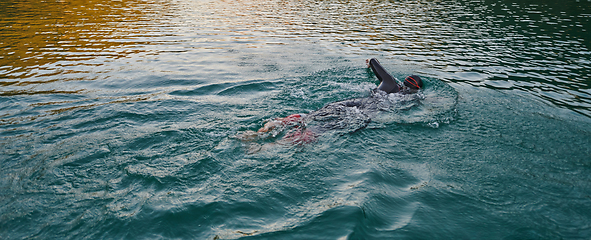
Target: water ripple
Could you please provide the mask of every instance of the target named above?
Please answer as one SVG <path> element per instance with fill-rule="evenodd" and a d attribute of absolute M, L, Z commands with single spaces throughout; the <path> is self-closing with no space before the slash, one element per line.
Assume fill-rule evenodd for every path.
<path fill-rule="evenodd" d="M 232 1 L 197 0 L 63 1 L 8 0 L 0 2 L 0 216 L 0 235 L 7 239 L 54 238 L 319 239 L 432 239 L 441 238 L 460 239 L 579 239 L 591 236 L 589 211 L 590 142 L 589 119 L 591 115 L 589 1 L 425 0 L 387 1 L 250 0 Z M 267 120 L 295 113 L 308 113 L 334 101 L 367 96 L 378 80 L 363 65 L 364 58 L 377 57 L 398 79 L 415 72 L 424 77 L 426 85 L 419 102 L 398 105 L 371 121 L 353 126 L 367 129 L 325 135 L 310 145 L 272 147 L 254 154 L 247 154 L 248 144 L 233 138 L 238 133 L 259 128 Z M 276 138 L 262 139 L 260 144 L 273 144 Z"/>

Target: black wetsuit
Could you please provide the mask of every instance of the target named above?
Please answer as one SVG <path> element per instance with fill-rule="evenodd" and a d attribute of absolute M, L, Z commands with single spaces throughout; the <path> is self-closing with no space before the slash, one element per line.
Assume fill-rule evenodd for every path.
<path fill-rule="evenodd" d="M 383 91 L 387 93 L 396 93 L 400 91 L 401 91 L 401 87 L 398 83 L 381 65 L 377 59 L 373 58 L 369 61 L 369 64 L 371 68 L 376 76 L 380 81 L 380 86 L 379 84 L 378 89 Z"/>
<path fill-rule="evenodd" d="M 375 116 L 381 108 L 380 104 L 388 101 L 387 95 L 385 92 L 374 90 L 370 97 L 350 99 L 331 103 L 326 105 L 322 108 L 312 112 L 305 116 L 305 120 L 313 128 L 315 132 L 323 132 L 329 130 L 341 129 L 347 132 L 353 132 L 367 126 Z"/>
<path fill-rule="evenodd" d="M 304 119 L 311 124 L 315 132 L 322 132 L 327 130 L 342 129 L 349 133 L 366 127 L 380 110 L 388 108 L 391 103 L 388 99 L 388 94 L 400 92 L 401 88 L 397 82 L 380 64 L 374 57 L 369 62 L 370 67 L 381 82 L 377 89 L 372 90 L 371 96 L 363 98 L 357 98 L 345 100 L 328 104 L 322 108 L 308 114 Z"/>

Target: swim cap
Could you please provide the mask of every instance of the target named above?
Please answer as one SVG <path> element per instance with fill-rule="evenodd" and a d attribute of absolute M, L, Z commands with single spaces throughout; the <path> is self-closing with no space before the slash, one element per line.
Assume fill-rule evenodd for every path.
<path fill-rule="evenodd" d="M 415 75 L 411 75 L 407 77 L 406 77 L 404 82 L 403 84 L 408 87 L 412 89 L 419 89 L 423 87 L 423 85 L 422 81 L 420 77 Z"/>

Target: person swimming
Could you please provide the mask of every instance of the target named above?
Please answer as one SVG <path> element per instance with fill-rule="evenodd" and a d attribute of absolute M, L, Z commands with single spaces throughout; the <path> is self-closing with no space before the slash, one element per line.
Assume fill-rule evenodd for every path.
<path fill-rule="evenodd" d="M 280 131 L 290 128 L 290 130 L 283 138 L 283 140 L 296 144 L 310 143 L 316 140 L 317 136 L 323 132 L 331 130 L 343 129 L 352 132 L 365 128 L 382 108 L 382 104 L 388 100 L 387 95 L 392 93 L 409 94 L 417 93 L 423 86 L 423 82 L 419 76 L 413 75 L 407 76 L 401 86 L 384 68 L 376 58 L 366 60 L 367 67 L 371 69 L 380 82 L 379 86 L 371 91 L 371 96 L 362 98 L 356 98 L 330 103 L 319 109 L 308 114 L 293 114 L 284 118 L 276 118 L 266 123 L 256 132 L 252 131 L 248 131 L 241 135 L 240 139 L 247 140 L 251 140 L 259 135 L 280 129 Z"/>
<path fill-rule="evenodd" d="M 415 93 L 422 88 L 423 84 L 421 78 L 415 75 L 411 75 L 405 78 L 402 86 L 400 86 L 396 80 L 384 69 L 377 59 L 374 58 L 366 60 L 367 68 L 371 68 L 374 73 L 379 80 L 380 84 L 377 89 L 381 90 L 387 93 L 396 93 L 401 91 L 406 94 Z"/>

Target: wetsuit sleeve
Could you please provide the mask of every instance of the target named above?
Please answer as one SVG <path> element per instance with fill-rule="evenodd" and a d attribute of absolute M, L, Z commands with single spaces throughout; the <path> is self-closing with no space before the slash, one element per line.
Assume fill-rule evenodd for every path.
<path fill-rule="evenodd" d="M 370 66 L 372 70 L 381 83 L 379 87 L 377 88 L 388 93 L 393 93 L 398 92 L 400 91 L 400 87 L 396 81 L 381 65 L 376 58 L 372 58 L 369 63 Z"/>

